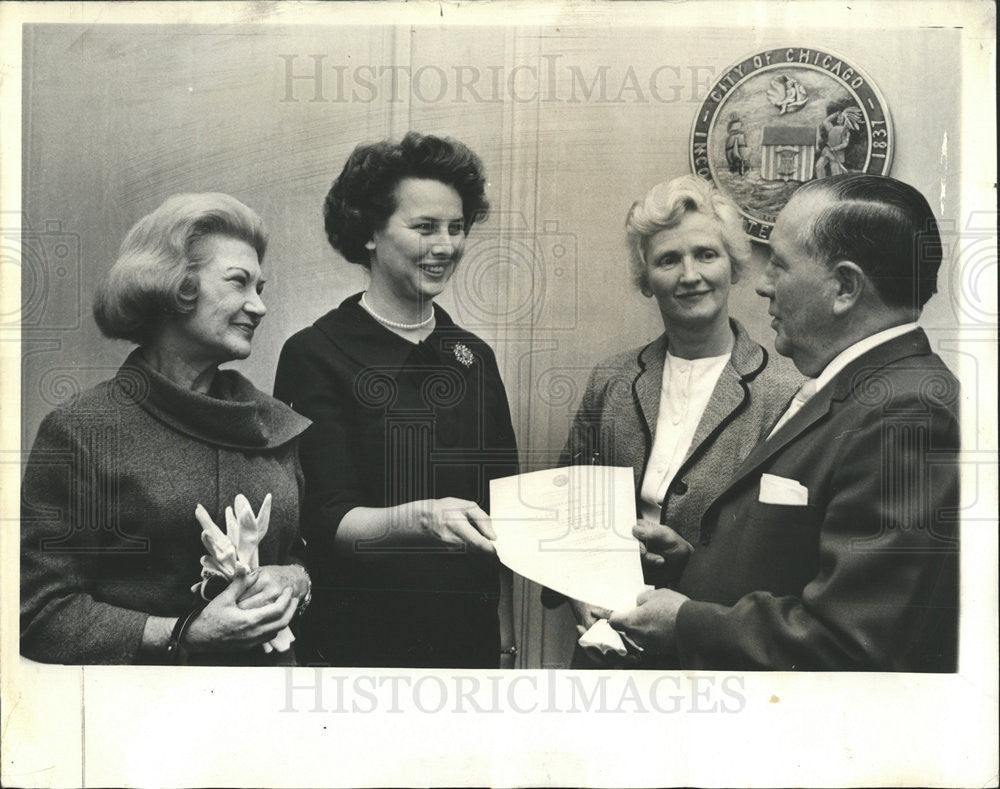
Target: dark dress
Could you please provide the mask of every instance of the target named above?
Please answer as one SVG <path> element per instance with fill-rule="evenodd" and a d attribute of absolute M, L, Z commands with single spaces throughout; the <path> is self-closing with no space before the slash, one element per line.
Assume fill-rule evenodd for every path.
<path fill-rule="evenodd" d="M 411 343 L 382 326 L 361 307 L 359 293 L 286 341 L 277 369 L 274 395 L 314 422 L 302 438 L 301 459 L 306 481 L 303 523 L 313 584 L 313 601 L 303 621 L 302 648 L 314 650 L 305 659 L 332 665 L 422 667 L 496 667 L 499 662 L 499 566 L 495 558 L 435 547 L 390 548 L 377 539 L 355 545 L 350 554 L 334 550 L 334 535 L 344 515 L 356 506 L 382 508 L 419 500 L 453 497 L 475 501 L 488 512 L 489 480 L 518 473 L 517 451 L 507 398 L 492 350 L 481 339 L 455 325 L 446 312 L 435 305 L 436 327 L 423 343 Z"/>
<path fill-rule="evenodd" d="M 302 478 L 296 456 L 296 439 L 309 422 L 260 390 L 235 371 L 218 371 L 209 396 L 182 388 L 149 367 L 135 350 L 114 377 L 50 413 L 41 424 L 23 475 L 21 526 L 21 651 L 26 657 L 43 662 L 81 664 L 120 664 L 140 662 L 140 644 L 148 616 L 182 617 L 200 601 L 190 587 L 201 579 L 202 530 L 193 513 L 201 503 L 221 529 L 225 530 L 225 508 L 242 492 L 256 512 L 268 492 L 274 497 L 268 530 L 259 547 L 259 565 L 285 565 L 300 561 L 299 509 Z M 266 654 L 259 646 L 248 650 L 192 656 L 192 663 L 241 665 L 270 665 L 295 661 L 293 652 Z"/>

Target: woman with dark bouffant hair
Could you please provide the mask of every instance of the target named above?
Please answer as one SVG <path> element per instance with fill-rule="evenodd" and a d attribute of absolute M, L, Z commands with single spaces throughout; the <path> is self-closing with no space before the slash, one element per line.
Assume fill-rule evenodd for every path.
<path fill-rule="evenodd" d="M 486 216 L 485 178 L 479 157 L 458 141 L 410 132 L 399 143 L 385 141 L 357 146 L 330 190 L 323 207 L 328 241 L 348 262 L 365 267 L 371 276 L 367 290 L 352 296 L 285 343 L 277 370 L 274 395 L 314 422 L 303 437 L 301 458 L 306 484 L 303 523 L 316 597 L 303 622 L 303 643 L 311 662 L 351 666 L 482 668 L 513 665 L 514 649 L 509 575 L 502 573 L 491 541 L 495 538 L 488 514 L 489 480 L 517 473 L 517 452 L 508 403 L 493 351 L 480 338 L 456 325 L 435 301 L 457 269 L 470 228 Z"/>
<path fill-rule="evenodd" d="M 94 317 L 104 335 L 137 344 L 114 378 L 79 395 L 44 418 L 25 469 L 21 529 L 21 651 L 27 658 L 56 664 L 191 663 L 215 665 L 289 665 L 296 661 L 288 622 L 308 599 L 310 582 L 303 565 L 299 521 L 300 477 L 295 442 L 309 422 L 235 372 L 218 366 L 250 355 L 252 339 L 265 314 L 261 268 L 267 241 L 259 216 L 225 193 L 175 194 L 133 226 L 95 296 Z"/>

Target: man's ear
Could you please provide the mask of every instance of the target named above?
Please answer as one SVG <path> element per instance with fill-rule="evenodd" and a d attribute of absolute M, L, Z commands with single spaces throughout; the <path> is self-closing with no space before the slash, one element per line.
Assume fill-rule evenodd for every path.
<path fill-rule="evenodd" d="M 863 270 L 854 262 L 847 260 L 843 260 L 833 265 L 833 275 L 837 290 L 833 306 L 833 315 L 842 315 L 850 311 L 860 299 L 867 285 L 867 278 Z"/>

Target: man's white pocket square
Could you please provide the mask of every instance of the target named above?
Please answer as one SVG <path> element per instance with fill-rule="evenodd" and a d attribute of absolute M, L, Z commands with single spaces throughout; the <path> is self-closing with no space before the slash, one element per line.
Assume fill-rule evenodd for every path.
<path fill-rule="evenodd" d="M 804 506 L 808 505 L 808 489 L 795 480 L 765 473 L 761 475 L 758 501 L 762 503 L 783 505 Z"/>

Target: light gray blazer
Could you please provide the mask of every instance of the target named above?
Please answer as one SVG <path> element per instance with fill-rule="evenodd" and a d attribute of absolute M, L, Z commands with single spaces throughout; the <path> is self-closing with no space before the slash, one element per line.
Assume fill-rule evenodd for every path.
<path fill-rule="evenodd" d="M 724 490 L 733 474 L 753 448 L 767 436 L 803 380 L 788 360 L 770 357 L 766 350 L 751 339 L 739 321 L 729 320 L 735 337 L 733 352 L 714 389 L 685 458 L 667 492 L 661 512 L 661 522 L 672 527 L 693 544 L 699 543 L 701 518 L 711 501 Z M 615 355 L 594 368 L 560 460 L 562 465 L 589 463 L 616 466 L 629 466 L 633 468 L 637 501 L 652 446 L 657 420 L 664 361 L 669 339 L 665 333 L 647 346 Z"/>

